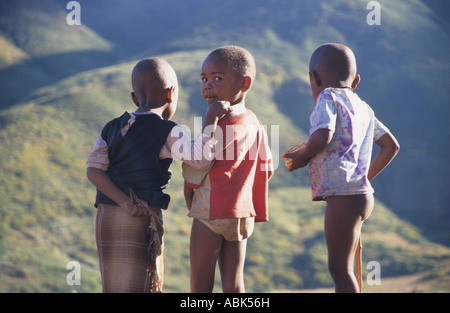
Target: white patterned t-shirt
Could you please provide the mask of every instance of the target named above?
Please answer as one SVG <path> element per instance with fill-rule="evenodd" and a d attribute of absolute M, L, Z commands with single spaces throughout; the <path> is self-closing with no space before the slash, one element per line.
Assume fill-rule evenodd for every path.
<path fill-rule="evenodd" d="M 362 100 L 352 90 L 344 88 L 327 88 L 320 93 L 317 99 L 317 104 L 310 117 L 310 135 L 320 129 L 328 129 L 334 133 L 331 141 L 322 152 L 318 154 L 309 161 L 309 168 L 313 200 L 324 200 L 327 196 L 338 195 L 351 195 L 373 193 L 374 191 L 367 177 L 371 159 L 373 143 L 389 131 L 375 116 L 373 111 L 367 103 Z"/>

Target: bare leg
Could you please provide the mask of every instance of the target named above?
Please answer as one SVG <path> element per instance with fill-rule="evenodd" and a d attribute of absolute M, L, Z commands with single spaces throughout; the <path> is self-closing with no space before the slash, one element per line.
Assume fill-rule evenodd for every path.
<path fill-rule="evenodd" d="M 226 241 L 223 236 L 217 234 L 197 219 L 194 219 L 192 226 L 190 249 L 191 273 L 191 292 L 209 293 L 213 291 L 215 275 L 215 267 L 218 260 L 221 274 L 223 292 L 235 293 L 238 292 L 245 292 L 244 279 L 244 268 L 247 240 L 239 241 Z"/>
<path fill-rule="evenodd" d="M 325 216 L 325 237 L 327 242 L 328 254 L 328 264 L 331 275 L 335 283 L 335 288 L 336 292 L 360 292 L 353 269 L 353 263 L 355 255 L 356 246 L 358 242 L 363 221 L 369 216 L 373 208 L 373 194 L 367 194 L 365 195 L 343 196 L 333 196 L 327 198 L 327 206 Z"/>
<path fill-rule="evenodd" d="M 190 279 L 191 292 L 196 293 L 212 293 L 214 285 L 215 269 L 217 260 L 220 254 L 223 238 L 223 237 L 216 234 L 200 221 L 194 218 L 192 226 L 190 244 L 190 264 L 191 268 Z"/>
<path fill-rule="evenodd" d="M 244 267 L 246 251 L 247 239 L 240 241 L 229 241 L 225 240 L 223 241 L 222 250 L 219 259 L 219 265 L 221 274 L 222 284 L 222 289 L 224 293 L 241 293 L 245 292 L 244 277 Z"/>

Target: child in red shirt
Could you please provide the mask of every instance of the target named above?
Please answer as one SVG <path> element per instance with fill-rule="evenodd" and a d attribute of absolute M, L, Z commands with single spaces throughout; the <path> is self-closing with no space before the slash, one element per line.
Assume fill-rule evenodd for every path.
<path fill-rule="evenodd" d="M 245 292 L 243 275 L 247 238 L 252 234 L 254 222 L 264 222 L 268 220 L 268 182 L 273 172 L 272 157 L 267 141 L 267 133 L 254 113 L 245 107 L 245 97 L 255 77 L 256 71 L 253 56 L 245 49 L 234 46 L 226 46 L 217 49 L 210 53 L 203 63 L 201 76 L 202 82 L 202 95 L 207 103 L 211 105 L 219 101 L 229 102 L 233 109 L 220 120 L 215 131 L 216 149 L 214 162 L 209 171 L 200 172 L 183 163 L 183 173 L 185 180 L 185 196 L 187 205 L 190 210 L 188 216 L 193 217 L 190 248 L 191 272 L 191 292 L 213 292 L 215 265 L 218 260 L 222 281 L 223 292 Z"/>

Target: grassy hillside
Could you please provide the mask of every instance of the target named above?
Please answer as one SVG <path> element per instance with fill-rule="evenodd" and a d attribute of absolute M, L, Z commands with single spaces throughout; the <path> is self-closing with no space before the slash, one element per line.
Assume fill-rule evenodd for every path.
<path fill-rule="evenodd" d="M 4 1 L 0 5 L 0 237 L 0 292 L 68 292 L 74 289 L 81 292 L 97 292 L 101 289 L 94 235 L 95 209 L 93 205 L 95 190 L 85 177 L 85 160 L 102 126 L 112 118 L 134 107 L 129 98 L 131 69 L 139 58 L 156 54 L 168 60 L 178 73 L 180 84 L 180 101 L 174 121 L 193 128 L 193 116 L 202 115 L 205 105 L 200 96 L 200 65 L 209 51 L 218 45 L 232 43 L 248 47 L 257 59 L 258 73 L 247 104 L 270 130 L 279 131 L 279 142 L 272 141 L 275 158 L 300 139 L 306 138 L 309 115 L 314 105 L 310 95 L 307 74 L 309 56 L 316 46 L 327 41 L 343 41 L 355 48 L 363 80 L 358 90 L 361 96 L 367 98 L 379 116 L 397 136 L 402 146 L 401 154 L 375 182 L 377 204 L 373 214 L 363 229 L 364 263 L 375 260 L 381 264 L 383 278 L 426 271 L 439 287 L 423 291 L 448 291 L 450 249 L 429 240 L 447 243 L 449 215 L 446 207 L 449 165 L 443 160 L 449 147 L 433 139 L 448 136 L 447 104 L 449 64 L 446 57 L 449 50 L 448 24 L 443 17 L 443 9 L 418 1 L 382 2 L 382 26 L 370 28 L 366 22 L 366 1 L 301 2 L 283 1 L 192 1 L 191 6 L 175 0 L 155 1 L 118 1 L 113 5 L 108 1 L 99 0 L 82 3 L 82 26 L 68 26 L 65 22 L 65 1 Z M 267 291 L 331 286 L 331 280 L 326 268 L 326 250 L 323 235 L 323 203 L 311 203 L 307 169 L 289 174 L 281 162 L 271 182 L 270 201 L 270 222 L 258 225 L 248 244 L 246 282 L 248 291 Z M 175 161 L 172 167 L 174 174 L 169 190 L 173 200 L 165 215 L 166 237 L 165 292 L 189 291 L 188 249 L 190 224 L 180 190 L 182 185 L 180 163 Z M 73 260 L 81 262 L 82 286 L 67 286 L 67 263 Z M 170 15 L 161 14 L 167 6 L 173 8 Z"/>
<path fill-rule="evenodd" d="M 33 100 L 3 111 L 0 117 L 2 124 L 1 178 L 2 228 L 2 281 L 0 290 L 33 292 L 50 291 L 70 291 L 72 287 L 65 283 L 66 265 L 71 259 L 82 263 L 82 285 L 75 288 L 81 292 L 99 291 L 99 277 L 94 238 L 94 226 L 95 210 L 92 205 L 94 191 L 85 178 L 84 162 L 102 125 L 112 117 L 133 108 L 129 99 L 129 73 L 135 62 L 130 62 L 80 74 L 36 91 Z M 309 187 L 287 187 L 286 181 L 294 182 L 290 174 L 280 166 L 273 181 L 270 197 L 271 221 L 264 225 L 259 225 L 249 243 L 246 276 L 249 291 L 268 291 L 278 289 L 326 286 L 331 284 L 326 268 L 326 250 L 324 245 L 322 219 L 323 204 L 311 203 Z M 365 258 L 379 260 L 387 276 L 412 273 L 433 268 L 436 261 L 450 258 L 450 250 L 430 243 L 411 225 L 403 222 L 379 202 L 372 218 L 367 224 Z M 165 213 L 166 237 L 166 291 L 188 291 L 188 246 L 191 220 L 185 216 L 186 211 L 180 191 L 182 185 L 179 161 L 173 165 L 174 177 L 170 189 L 173 198 L 170 209 Z M 197 54 L 179 53 L 162 56 L 179 68 L 180 77 L 195 69 L 178 62 L 189 56 L 194 60 L 206 53 L 200 50 Z M 186 102 L 182 96 L 178 113 L 180 123 L 188 125 L 192 122 Z M 279 120 L 281 132 L 285 126 L 293 127 L 285 117 L 273 114 L 273 120 Z M 182 84 L 183 94 L 190 94 L 192 87 Z M 260 115 L 271 110 L 269 101 Z M 279 145 L 286 146 L 289 142 L 289 137 Z M 256 93 L 255 101 L 264 94 Z"/>
<path fill-rule="evenodd" d="M 303 131 L 307 130 L 309 115 L 313 105 L 309 90 L 307 75 L 308 59 L 315 48 L 324 42 L 335 41 L 347 43 L 355 51 L 362 80 L 357 91 L 374 109 L 377 115 L 399 139 L 402 149 L 394 164 L 374 182 L 378 197 L 402 217 L 416 224 L 428 238 L 448 245 L 450 241 L 448 228 L 443 220 L 450 222 L 447 190 L 450 168 L 445 159 L 450 147 L 437 139 L 450 136 L 447 117 L 450 109 L 447 104 L 450 66 L 447 56 L 450 51 L 450 25 L 447 19 L 450 4 L 426 0 L 380 1 L 381 26 L 369 26 L 366 22 L 368 1 L 298 1 L 293 4 L 292 0 L 269 1 L 205 1 L 194 0 L 188 5 L 176 0 L 165 1 L 164 5 L 171 8 L 171 14 L 160 15 L 161 3 L 156 1 L 151 4 L 138 0 L 132 2 L 118 1 L 118 5 L 108 5 L 106 0 L 87 5 L 85 23 L 114 46 L 114 55 L 149 55 L 180 51 L 209 50 L 223 44 L 233 43 L 247 47 L 255 54 L 261 69 L 268 67 L 277 71 L 267 92 L 280 111 L 291 119 Z M 113 23 L 118 15 L 127 18 L 131 13 L 137 18 L 135 24 Z M 428 214 L 423 214 L 425 207 Z"/>
<path fill-rule="evenodd" d="M 402 150 L 393 164 L 374 183 L 378 197 L 402 217 L 414 223 L 430 238 L 448 245 L 450 240 L 447 224 L 450 220 L 450 213 L 447 209 L 450 168 L 445 158 L 450 151 L 444 139 L 450 136 L 448 117 L 450 110 L 448 99 L 450 63 L 447 56 L 450 51 L 450 27 L 444 12 L 450 12 L 450 4 L 436 8 L 431 1 L 380 1 L 382 21 L 380 26 L 369 26 L 365 19 L 369 12 L 366 8 L 367 1 L 298 2 L 298 6 L 287 1 L 226 1 L 204 9 L 204 13 L 216 17 L 207 23 L 203 22 L 204 15 L 200 14 L 181 29 L 166 45 L 176 50 L 200 47 L 213 47 L 223 43 L 235 43 L 251 48 L 259 61 L 279 69 L 278 84 L 272 86 L 277 107 L 292 119 L 299 128 L 306 130 L 308 126 L 308 118 L 313 106 L 307 79 L 307 68 L 309 57 L 316 47 L 325 42 L 335 41 L 347 43 L 355 51 L 362 80 L 357 90 L 358 94 L 372 106 L 380 120 L 386 124 L 399 140 Z M 231 16 L 221 12 L 234 11 Z M 237 6 L 241 9 L 233 11 Z"/>

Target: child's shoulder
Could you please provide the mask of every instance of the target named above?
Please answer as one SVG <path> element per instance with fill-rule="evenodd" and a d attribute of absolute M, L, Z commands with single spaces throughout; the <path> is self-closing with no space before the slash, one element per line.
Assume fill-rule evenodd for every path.
<path fill-rule="evenodd" d="M 323 90 L 319 95 L 317 99 L 317 103 L 322 102 L 326 102 L 347 103 L 365 103 L 354 91 L 353 89 L 349 88 L 338 88 L 330 87 Z"/>
<path fill-rule="evenodd" d="M 163 118 L 163 123 L 164 123 L 172 127 L 179 126 L 179 124 L 173 121 L 169 120 L 164 120 Z"/>
<path fill-rule="evenodd" d="M 158 114 L 150 112 L 148 113 L 142 113 L 138 114 L 134 112 L 134 113 L 128 115 L 130 119 L 134 117 L 137 120 L 148 123 L 156 123 L 156 125 L 168 125 L 173 127 L 174 126 L 178 125 L 176 122 L 169 120 L 164 119 Z M 124 119 L 126 119 L 126 115 L 124 113 Z"/>
<path fill-rule="evenodd" d="M 330 87 L 326 88 L 319 94 L 318 99 L 329 100 L 336 100 L 337 98 L 341 98 L 347 94 L 349 92 L 353 92 L 353 91 L 347 88 L 341 88 Z"/>
<path fill-rule="evenodd" d="M 250 122 L 251 121 L 258 121 L 256 114 L 252 111 L 248 109 L 245 110 L 245 111 L 228 119 L 221 121 L 219 121 L 219 124 L 231 125 L 236 124 L 245 124 Z"/>
<path fill-rule="evenodd" d="M 105 124 L 104 129 L 107 128 L 109 128 L 117 124 L 120 125 L 124 125 L 127 123 L 131 116 L 126 110 L 122 115 L 111 120 Z"/>

